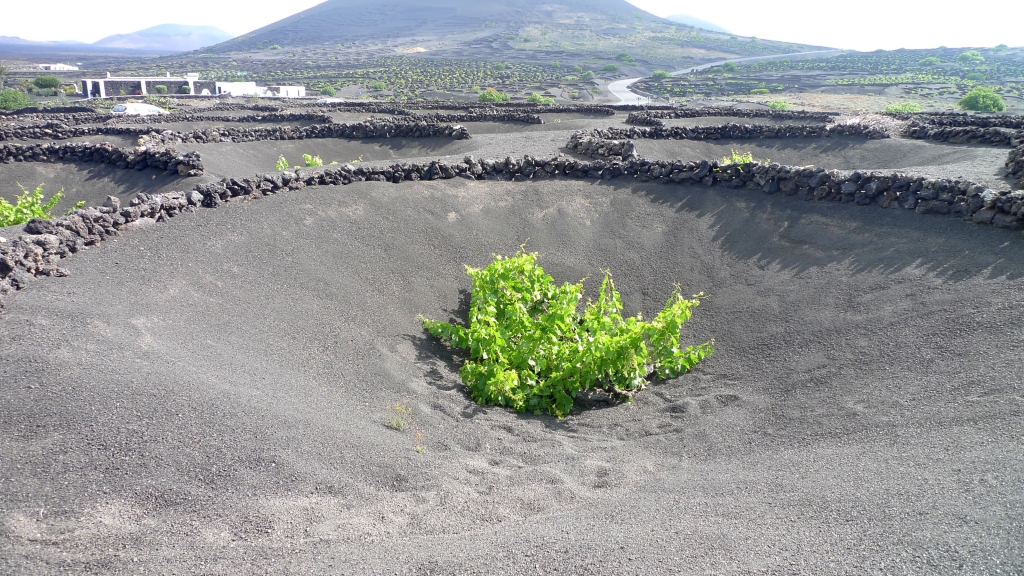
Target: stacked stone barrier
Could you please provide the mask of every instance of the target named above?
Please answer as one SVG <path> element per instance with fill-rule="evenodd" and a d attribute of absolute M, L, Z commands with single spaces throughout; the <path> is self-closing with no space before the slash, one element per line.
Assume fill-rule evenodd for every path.
<path fill-rule="evenodd" d="M 80 250 L 130 229 L 141 228 L 199 207 L 214 208 L 232 200 L 270 195 L 311 186 L 344 185 L 364 181 L 396 183 L 458 178 L 523 182 L 559 178 L 606 180 L 627 178 L 647 182 L 743 188 L 767 194 L 783 194 L 809 201 L 835 202 L 959 217 L 977 223 L 1013 229 L 1024 228 L 1024 191 L 994 190 L 966 180 L 933 179 L 896 172 L 866 171 L 843 172 L 810 166 L 789 166 L 773 163 L 723 164 L 715 160 L 686 161 L 647 160 L 639 157 L 626 160 L 580 160 L 561 155 L 543 160 L 532 157 L 477 160 L 468 156 L 460 163 L 432 162 L 370 167 L 346 165 L 260 174 L 247 178 L 228 178 L 196 186 L 192 191 L 152 195 L 138 194 L 126 208 L 115 198 L 110 196 L 103 207 L 80 209 L 61 219 L 29 221 L 23 234 L 12 242 L 0 243 L 0 307 L 3 295 L 25 288 L 32 279 L 41 276 L 67 276 L 67 270 L 59 267 L 60 260 Z"/>
<path fill-rule="evenodd" d="M 777 125 L 755 124 L 738 124 L 730 123 L 713 126 L 684 127 L 680 126 L 661 126 L 595 129 L 589 132 L 593 138 L 610 140 L 660 139 L 683 140 L 753 139 L 772 138 L 818 138 L 839 135 L 849 135 L 870 138 L 889 138 L 888 133 L 874 126 L 855 122 L 850 123 L 816 124 L 783 124 Z"/>
<path fill-rule="evenodd" d="M 585 131 L 576 131 L 571 136 L 565 148 L 578 154 L 595 157 L 613 158 L 619 160 L 630 160 L 638 158 L 633 140 L 612 140 L 595 137 L 592 133 Z"/>
<path fill-rule="evenodd" d="M 1005 165 L 1007 170 L 1007 175 L 1016 179 L 1014 185 L 1024 189 L 1024 143 L 1016 148 L 1010 151 Z"/>
<path fill-rule="evenodd" d="M 30 115 L 61 114 L 69 114 L 95 112 L 93 108 L 81 106 L 54 106 L 52 107 L 29 107 L 6 111 L 0 111 L 0 118 Z"/>
<path fill-rule="evenodd" d="M 372 118 L 361 122 L 314 125 L 299 127 L 256 127 L 252 128 L 222 127 L 181 132 L 170 131 L 154 132 L 140 136 L 139 143 L 145 146 L 160 146 L 184 143 L 251 142 L 255 141 L 339 138 L 361 139 L 370 138 L 427 138 L 434 137 L 460 140 L 471 138 L 469 131 L 461 125 L 438 124 L 423 122 L 408 122 L 389 119 Z"/>
<path fill-rule="evenodd" d="M 507 114 L 515 121 L 515 115 L 524 114 L 557 113 L 568 113 L 603 116 L 615 115 L 623 107 L 615 106 L 587 104 L 548 105 L 521 103 L 477 103 L 455 102 L 419 102 L 403 107 L 394 104 L 375 102 L 337 102 L 339 103 L 309 104 L 305 106 L 334 111 L 359 112 L 371 114 L 384 114 L 417 116 L 423 114 L 419 111 L 468 111 L 472 113 L 484 112 L 492 115 Z"/>
<path fill-rule="evenodd" d="M 1024 143 L 1024 130 L 1013 129 L 998 127 L 950 126 L 938 126 L 913 122 L 903 130 L 903 137 L 953 143 L 976 143 L 983 144 L 1016 146 Z"/>
<path fill-rule="evenodd" d="M 1004 128 L 1019 130 L 1024 129 L 1024 116 L 1016 115 L 983 115 L 951 112 L 946 113 L 886 113 L 884 114 L 900 120 L 922 125 L 941 127 L 955 127 Z"/>
<path fill-rule="evenodd" d="M 122 169 L 142 170 L 148 168 L 153 168 L 185 176 L 201 176 L 204 170 L 199 152 L 178 153 L 172 148 L 153 148 L 141 146 L 134 149 L 120 148 L 108 143 L 93 144 L 89 143 L 58 143 L 24 144 L 5 143 L 0 145 L 0 162 L 9 164 L 15 162 L 79 162 L 105 164 L 110 164 Z"/>
<path fill-rule="evenodd" d="M 795 121 L 817 121 L 831 124 L 839 113 L 834 113 L 807 111 L 776 111 L 760 109 L 743 109 L 724 107 L 701 107 L 699 108 L 673 108 L 665 110 L 643 110 L 631 113 L 627 116 L 626 123 L 639 126 L 665 126 L 664 119 L 684 119 L 712 117 L 769 118 L 780 120 Z"/>
<path fill-rule="evenodd" d="M 151 124 L 174 123 L 197 123 L 201 122 L 220 123 L 278 123 L 308 121 L 324 124 L 330 124 L 334 122 L 329 115 L 321 113 L 295 113 L 271 112 L 238 116 L 223 116 L 204 114 L 182 113 L 177 112 L 165 115 L 143 116 L 118 116 L 108 117 L 106 121 L 109 124 Z"/>

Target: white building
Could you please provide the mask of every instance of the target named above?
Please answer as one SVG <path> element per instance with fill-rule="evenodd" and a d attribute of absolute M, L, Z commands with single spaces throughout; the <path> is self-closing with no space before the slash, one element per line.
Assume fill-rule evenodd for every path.
<path fill-rule="evenodd" d="M 215 87 L 216 95 L 229 95 L 235 97 L 264 96 L 266 89 L 261 87 L 257 87 L 255 82 L 216 82 Z"/>
<path fill-rule="evenodd" d="M 137 84 L 142 95 L 147 95 L 149 92 L 147 84 L 172 83 L 178 83 L 189 86 L 189 94 L 196 94 L 195 84 L 199 81 L 199 73 L 188 73 L 183 77 L 172 77 L 169 73 L 163 77 L 114 77 L 108 72 L 106 78 L 82 79 L 82 92 L 88 98 L 107 98 L 107 83 L 112 83 L 116 85 L 131 84 Z"/>
<path fill-rule="evenodd" d="M 41 70 L 52 71 L 75 71 L 79 70 L 79 67 L 70 65 L 62 64 L 38 64 L 37 68 Z"/>
<path fill-rule="evenodd" d="M 306 95 L 304 86 L 269 86 L 267 89 L 267 96 L 274 96 L 286 98 L 304 98 Z"/>

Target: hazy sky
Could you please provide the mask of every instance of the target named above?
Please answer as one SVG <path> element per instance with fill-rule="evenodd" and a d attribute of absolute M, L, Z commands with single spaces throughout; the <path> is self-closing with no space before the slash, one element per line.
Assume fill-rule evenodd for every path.
<path fill-rule="evenodd" d="M 683 13 L 715 23 L 737 34 L 802 43 L 860 50 L 967 46 L 1024 45 L 1024 0 L 1003 0 L 949 4 L 919 0 L 859 0 L 855 2 L 838 2 L 826 0 L 730 0 L 726 2 L 692 2 L 677 0 L 627 0 L 659 16 Z M 17 36 L 32 40 L 74 40 L 93 42 L 111 34 L 131 32 L 164 23 L 173 23 L 216 26 L 232 34 L 240 35 L 317 4 L 317 0 L 173 0 L 174 11 L 168 11 L 168 2 L 136 1 L 101 6 L 79 0 L 49 0 L 41 4 L 0 0 L 0 35 Z M 177 14 L 189 14 L 193 17 L 183 21 Z"/>

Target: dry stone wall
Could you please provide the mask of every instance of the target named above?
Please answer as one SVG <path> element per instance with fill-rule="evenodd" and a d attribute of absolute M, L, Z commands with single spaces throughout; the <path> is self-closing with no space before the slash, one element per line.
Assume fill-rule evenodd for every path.
<path fill-rule="evenodd" d="M 8 164 L 15 162 L 86 162 L 115 165 L 117 168 L 139 170 L 153 168 L 184 176 L 201 176 L 204 170 L 199 152 L 178 153 L 172 148 L 153 148 L 142 146 L 134 149 L 120 148 L 108 143 L 95 144 L 87 143 L 62 143 L 20 144 L 6 143 L 0 145 L 0 162 Z"/>
<path fill-rule="evenodd" d="M 699 108 L 676 108 L 661 110 L 644 110 L 631 113 L 627 117 L 626 123 L 641 126 L 665 126 L 664 119 L 682 119 L 710 117 L 772 118 L 777 120 L 833 122 L 838 113 L 833 113 L 806 111 L 775 111 L 760 109 L 743 109 L 724 107 L 703 107 Z"/>

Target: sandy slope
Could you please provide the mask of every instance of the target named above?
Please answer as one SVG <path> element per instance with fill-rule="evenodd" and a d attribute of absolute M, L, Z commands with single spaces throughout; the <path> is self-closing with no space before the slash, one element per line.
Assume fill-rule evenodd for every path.
<path fill-rule="evenodd" d="M 396 186 L 369 183 L 296 192 L 183 216 L 68 259 L 73 278 L 42 280 L 9 299 L 0 331 L 0 573 L 539 574 L 820 573 L 1007 574 L 1024 572 L 1024 472 L 1020 297 L 1024 283 L 1018 233 L 907 213 L 700 188 L 555 182 L 518 184 L 449 181 Z M 608 406 L 596 399 L 564 421 L 475 406 L 464 394 L 450 358 L 418 327 L 417 314 L 445 317 L 459 308 L 464 263 L 482 266 L 493 252 L 509 253 L 526 240 L 558 281 L 596 280 L 602 268 L 612 269 L 629 312 L 658 310 L 675 282 L 712 295 L 684 331 L 685 340 L 717 339 L 716 355 L 692 374 L 653 386 L 633 405 Z M 384 426 L 389 404 L 411 406 L 416 422 L 402 434 Z"/>

